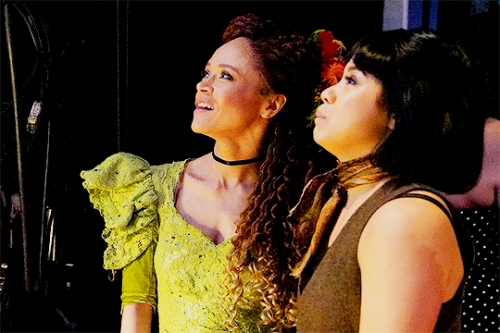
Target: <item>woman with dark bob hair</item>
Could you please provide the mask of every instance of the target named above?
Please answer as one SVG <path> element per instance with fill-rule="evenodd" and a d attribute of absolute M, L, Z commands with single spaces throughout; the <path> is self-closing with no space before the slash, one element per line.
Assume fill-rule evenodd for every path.
<path fill-rule="evenodd" d="M 199 158 L 153 166 L 133 154 L 119 153 L 111 156 L 93 170 L 82 172 L 91 201 L 104 217 L 106 226 L 103 236 L 108 244 L 104 263 L 105 269 L 123 269 L 122 312 L 122 332 L 150 332 L 152 313 L 158 307 L 160 332 L 220 332 L 232 329 L 243 332 L 274 331 L 293 324 L 289 295 L 296 291 L 296 280 L 289 276 L 289 260 L 295 253 L 291 228 L 286 219 L 291 206 L 298 200 L 305 184 L 311 161 L 319 161 L 315 166 L 329 162 L 324 158 L 319 159 L 321 149 L 313 141 L 308 119 L 314 107 L 315 88 L 320 84 L 321 52 L 319 45 L 307 37 L 282 32 L 272 23 L 250 14 L 233 19 L 224 31 L 223 43 L 208 61 L 197 86 L 192 124 L 192 131 L 214 138 L 215 144 L 212 152 Z M 279 315 L 268 316 L 270 303 L 280 308 Z"/>
<path fill-rule="evenodd" d="M 298 299 L 297 332 L 460 332 L 461 307 L 466 279 L 473 260 L 473 247 L 468 233 L 453 209 L 441 193 L 464 193 L 475 184 L 481 170 L 483 118 L 474 115 L 475 105 L 469 62 L 460 48 L 431 33 L 397 30 L 370 35 L 359 41 L 350 52 L 342 80 L 321 93 L 322 102 L 315 115 L 314 141 L 339 159 L 336 169 L 311 179 L 298 204 L 291 212 L 291 216 L 299 221 L 295 234 L 297 246 L 302 248 L 303 257 L 291 273 L 300 279 L 300 295 Z"/>

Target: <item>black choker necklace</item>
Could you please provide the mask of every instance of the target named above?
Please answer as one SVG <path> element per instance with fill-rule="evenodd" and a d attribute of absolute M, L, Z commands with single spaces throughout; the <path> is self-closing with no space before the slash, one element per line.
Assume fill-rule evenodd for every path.
<path fill-rule="evenodd" d="M 225 165 L 232 166 L 242 165 L 249 164 L 259 161 L 263 159 L 263 156 L 259 156 L 254 158 L 242 160 L 234 161 L 227 161 L 220 158 L 215 155 L 214 151 L 212 151 L 212 156 L 214 159 L 216 161 L 220 163 Z"/>

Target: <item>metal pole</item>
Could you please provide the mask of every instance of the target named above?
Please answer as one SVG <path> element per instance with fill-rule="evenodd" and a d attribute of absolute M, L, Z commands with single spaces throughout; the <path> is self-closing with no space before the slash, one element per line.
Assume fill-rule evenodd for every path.
<path fill-rule="evenodd" d="M 128 94 L 128 56 L 129 12 L 129 1 L 124 1 L 116 0 L 116 38 L 117 60 L 117 150 L 122 151 L 127 149 L 127 134 Z"/>
<path fill-rule="evenodd" d="M 10 66 L 12 90 L 14 110 L 17 157 L 18 177 L 20 201 L 22 233 L 24 267 L 23 276 L 24 288 L 26 292 L 31 292 L 29 256 L 28 239 L 27 231 L 25 198 L 23 177 L 22 162 L 21 145 L 17 98 L 17 93 L 15 81 L 15 76 L 10 28 L 10 5 L 8 2 L 4 7 L 4 16 L 8 51 Z"/>

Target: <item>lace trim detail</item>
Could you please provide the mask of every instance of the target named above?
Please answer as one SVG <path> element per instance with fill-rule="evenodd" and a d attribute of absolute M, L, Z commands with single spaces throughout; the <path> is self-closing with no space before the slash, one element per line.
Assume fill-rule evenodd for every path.
<path fill-rule="evenodd" d="M 176 188 L 185 171 L 188 160 L 160 166 L 153 166 L 153 179 L 158 190 L 159 201 L 158 210 L 160 221 L 159 238 L 154 260 L 158 284 L 158 307 L 160 330 L 167 332 L 211 333 L 228 331 L 227 321 L 230 317 L 229 308 L 232 304 L 223 299 L 223 292 L 221 284 L 224 270 L 227 265 L 227 254 L 233 247 L 231 237 L 220 244 L 215 244 L 199 229 L 187 223 L 175 208 L 175 196 Z M 239 312 L 243 315 L 238 320 L 238 331 L 248 333 L 259 332 L 256 324 L 259 320 L 260 308 L 259 304 L 249 304 Z"/>

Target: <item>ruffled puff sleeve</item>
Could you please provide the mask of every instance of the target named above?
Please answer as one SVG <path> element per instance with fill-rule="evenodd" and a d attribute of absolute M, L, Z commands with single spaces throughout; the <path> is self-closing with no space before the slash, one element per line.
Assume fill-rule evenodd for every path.
<path fill-rule="evenodd" d="M 81 176 L 84 180 L 83 185 L 90 195 L 90 201 L 103 217 L 105 222 L 105 227 L 102 236 L 108 245 L 104 253 L 104 268 L 110 270 L 122 269 L 131 263 L 147 250 L 150 245 L 157 242 L 158 232 L 158 219 L 157 210 L 158 198 L 154 188 L 150 166 L 146 161 L 134 155 L 126 153 L 118 153 L 109 157 L 102 163 L 92 170 L 82 171 Z"/>

